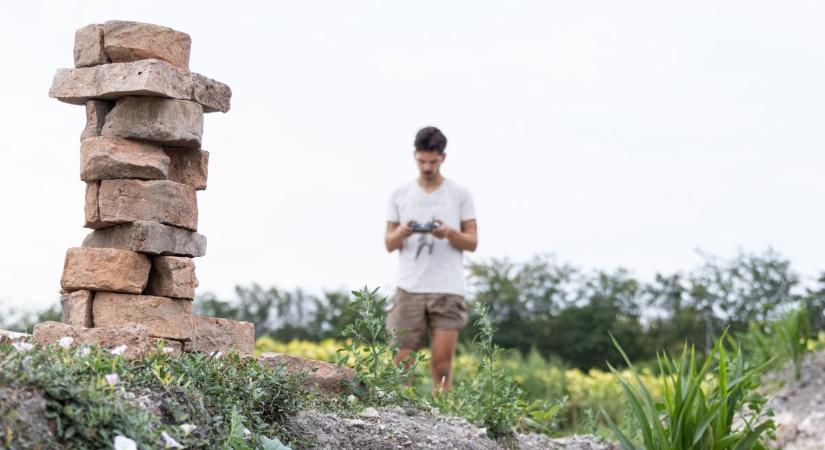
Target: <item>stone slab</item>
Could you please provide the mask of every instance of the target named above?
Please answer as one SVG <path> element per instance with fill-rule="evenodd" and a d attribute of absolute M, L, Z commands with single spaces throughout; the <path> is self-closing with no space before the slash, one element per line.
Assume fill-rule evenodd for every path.
<path fill-rule="evenodd" d="M 145 293 L 151 295 L 184 299 L 194 300 L 195 290 L 198 285 L 198 281 L 195 274 L 195 266 L 194 262 L 191 258 L 171 256 L 160 256 L 152 259 L 152 267 L 149 277 L 149 281 Z"/>
<path fill-rule="evenodd" d="M 10 343 L 20 341 L 31 341 L 32 335 L 30 334 L 12 331 L 4 330 L 0 329 L 0 344 L 5 343 Z"/>
<path fill-rule="evenodd" d="M 148 329 L 142 325 L 134 323 L 130 323 L 117 326 L 109 326 L 89 328 L 48 321 L 37 324 L 34 328 L 34 340 L 41 345 L 55 345 L 62 337 L 70 337 L 74 339 L 72 346 L 87 345 L 98 345 L 102 348 L 110 350 L 121 346 L 127 346 L 122 356 L 127 359 L 139 358 L 147 354 L 150 349 Z"/>
<path fill-rule="evenodd" d="M 83 241 L 83 247 L 104 248 L 115 248 L 154 255 L 163 255 L 197 257 L 205 255 L 206 251 L 206 237 L 200 234 L 179 228 L 148 221 L 135 221 L 137 222 L 118 225 L 93 231 Z"/>
<path fill-rule="evenodd" d="M 198 215 L 196 192 L 191 186 L 166 180 L 122 180 L 104 180 L 87 184 L 86 207 L 86 227 L 96 229 L 123 223 L 139 221 L 152 221 L 196 231 Z"/>
<path fill-rule="evenodd" d="M 151 337 L 155 337 L 179 340 L 188 340 L 192 338 L 192 301 L 145 295 L 132 295 L 108 292 L 97 292 L 93 302 L 93 310 L 94 322 L 96 326 L 115 326 L 130 323 L 139 323 L 147 328 Z"/>
<path fill-rule="evenodd" d="M 81 140 L 93 137 L 100 136 L 105 120 L 105 115 L 113 108 L 114 102 L 99 100 L 89 100 L 85 103 L 86 111 L 86 125 L 81 135 Z"/>
<path fill-rule="evenodd" d="M 314 386 L 323 392 L 332 393 L 339 393 L 347 390 L 348 384 L 357 378 L 357 373 L 353 369 L 329 363 L 278 353 L 263 353 L 258 358 L 259 363 L 270 368 L 279 369 L 283 366 L 288 373 L 308 373 L 307 385 Z"/>
<path fill-rule="evenodd" d="M 114 63 L 85 68 L 67 69 L 58 69 L 55 75 L 48 96 L 70 104 L 85 104 L 89 99 L 114 100 L 127 96 L 154 96 L 188 100 L 192 98 L 193 88 L 193 75 L 188 71 L 179 69 L 163 61 L 157 60 L 145 60 L 129 63 Z"/>
<path fill-rule="evenodd" d="M 228 85 L 193 72 L 193 87 L 191 100 L 203 105 L 205 112 L 227 112 L 230 108 L 232 92 Z"/>
<path fill-rule="evenodd" d="M 145 23 L 125 21 L 108 21 L 103 24 L 104 48 L 106 55 L 114 62 L 126 62 L 154 58 L 163 60 L 183 69 L 188 69 L 191 49 L 191 38 L 188 34 L 166 27 Z"/>
<path fill-rule="evenodd" d="M 170 166 L 168 179 L 179 183 L 186 184 L 193 187 L 197 190 L 205 190 L 207 186 L 208 172 L 209 152 L 198 149 L 190 149 L 166 147 L 165 150 L 170 159 Z"/>
<path fill-rule="evenodd" d="M 81 28 L 76 31 L 73 51 L 75 67 L 83 67 L 94 66 L 108 63 L 109 60 L 104 50 L 103 43 L 103 26 L 100 24 L 92 24 Z"/>
<path fill-rule="evenodd" d="M 191 350 L 207 353 L 211 353 L 219 351 L 225 353 L 234 350 L 241 354 L 250 354 L 254 352 L 255 342 L 255 326 L 250 322 L 245 322 L 213 317 L 199 316 L 193 316 L 192 320 L 194 331 Z"/>
<path fill-rule="evenodd" d="M 146 287 L 151 266 L 150 260 L 147 256 L 126 250 L 103 248 L 81 248 L 69 248 L 66 254 L 61 282 L 61 287 L 66 291 L 70 292 L 80 290 L 98 290 L 131 293 L 141 293 Z"/>
<path fill-rule="evenodd" d="M 100 136 L 82 140 L 80 153 L 81 169 L 81 180 L 88 182 L 109 179 L 163 180 L 168 178 L 171 159 L 160 146 L 140 141 L 111 137 Z"/>
<path fill-rule="evenodd" d="M 91 290 L 78 290 L 80 291 L 66 292 L 61 294 L 62 322 L 66 324 L 89 328 L 93 327 L 92 312 L 92 302 L 94 294 Z"/>
<path fill-rule="evenodd" d="M 200 148 L 203 128 L 203 109 L 201 105 L 190 101 L 147 97 L 125 97 L 118 100 L 112 111 L 107 114 L 101 135 L 139 139 L 155 142 L 168 146 L 191 148 Z"/>

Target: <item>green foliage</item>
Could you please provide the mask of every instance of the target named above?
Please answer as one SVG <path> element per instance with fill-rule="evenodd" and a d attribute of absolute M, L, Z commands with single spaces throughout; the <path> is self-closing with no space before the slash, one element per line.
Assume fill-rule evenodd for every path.
<path fill-rule="evenodd" d="M 635 386 L 629 381 L 617 376 L 640 431 L 641 442 L 635 442 L 607 416 L 615 435 L 625 450 L 643 448 L 647 450 L 683 450 L 766 449 L 763 439 L 774 431 L 775 425 L 764 410 L 766 399 L 756 392 L 760 375 L 768 364 L 753 368 L 748 366 L 738 345 L 732 355 L 725 347 L 726 335 L 722 335 L 702 365 L 698 365 L 695 349 L 685 347 L 680 358 L 676 360 L 663 353 L 658 358 L 662 380 L 663 399 L 655 399 L 648 389 L 641 381 L 639 375 L 618 343 L 613 342 L 633 372 Z M 748 414 L 740 418 L 742 423 L 735 426 L 734 419 L 746 406 Z M 615 374 L 619 373 L 611 367 Z"/>
<path fill-rule="evenodd" d="M 738 334 L 738 338 L 742 342 L 749 362 L 756 365 L 771 361 L 773 368 L 780 368 L 789 361 L 793 364 L 795 376 L 798 381 L 801 376 L 801 366 L 804 358 L 808 352 L 808 344 L 812 336 L 811 321 L 807 306 L 803 305 L 790 311 L 775 321 L 767 322 L 750 322 L 747 332 Z"/>
<path fill-rule="evenodd" d="M 135 440 L 141 448 L 161 448 L 165 445 L 160 433 L 165 433 L 188 448 L 215 448 L 217 442 L 224 448 L 240 449 L 256 448 L 263 436 L 275 436 L 282 432 L 279 422 L 301 406 L 303 378 L 260 366 L 256 361 L 233 354 L 220 358 L 191 354 L 173 357 L 159 351 L 140 360 L 128 361 L 95 347 L 65 349 L 55 346 L 19 351 L 4 343 L 0 348 L 0 388 L 42 391 L 46 402 L 46 416 L 55 423 L 53 431 L 57 443 L 71 442 L 72 448 L 85 449 L 110 448 L 116 434 Z M 138 406 L 138 398 L 141 403 L 157 405 L 158 412 L 150 414 Z M 194 432 L 187 433 L 179 426 L 185 423 L 196 425 Z M 12 436 L 21 447 L 26 436 Z"/>
<path fill-rule="evenodd" d="M 795 374 L 797 380 L 801 379 L 801 367 L 803 359 L 807 353 L 807 345 L 811 336 L 810 317 L 805 306 L 790 312 L 782 319 L 777 321 L 774 325 L 775 333 L 779 338 L 784 354 L 788 356 L 793 363 Z"/>
<path fill-rule="evenodd" d="M 411 353 L 405 364 L 394 365 L 393 359 L 398 351 L 397 339 L 385 328 L 385 306 L 387 299 L 377 297 L 377 289 L 370 291 L 366 287 L 361 290 L 352 292 L 354 299 L 350 305 L 354 313 L 355 319 L 343 329 L 342 337 L 349 339 L 349 343 L 339 350 L 339 364 L 349 363 L 357 371 L 359 383 L 353 386 L 354 391 L 368 402 L 377 404 L 397 401 L 410 397 L 406 387 L 419 364 L 424 360 L 419 353 Z"/>

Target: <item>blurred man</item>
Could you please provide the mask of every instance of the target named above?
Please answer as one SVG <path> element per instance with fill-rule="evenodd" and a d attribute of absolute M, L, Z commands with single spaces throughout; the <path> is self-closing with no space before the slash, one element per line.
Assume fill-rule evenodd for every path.
<path fill-rule="evenodd" d="M 472 196 L 469 190 L 442 176 L 440 169 L 446 158 L 445 150 L 447 142 L 445 135 L 436 127 L 425 127 L 418 132 L 415 139 L 414 157 L 419 174 L 416 179 L 403 184 L 392 193 L 388 210 L 385 241 L 388 252 L 399 250 L 399 273 L 393 307 L 387 319 L 387 328 L 399 334 L 400 351 L 395 360 L 399 364 L 412 352 L 424 347 L 429 336 L 431 351 L 431 370 L 434 392 L 452 389 L 452 362 L 459 332 L 468 322 L 469 309 L 465 299 L 463 251 L 475 251 L 478 243 L 476 218 Z"/>

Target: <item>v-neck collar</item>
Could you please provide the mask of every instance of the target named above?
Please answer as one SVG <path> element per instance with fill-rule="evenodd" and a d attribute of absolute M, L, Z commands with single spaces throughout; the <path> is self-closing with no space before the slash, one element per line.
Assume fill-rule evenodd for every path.
<path fill-rule="evenodd" d="M 443 178 L 441 183 L 433 190 L 429 192 L 419 183 L 418 179 L 414 180 L 416 187 L 421 190 L 421 192 L 427 196 L 430 196 L 440 191 L 447 182 L 448 180 L 445 178 Z"/>

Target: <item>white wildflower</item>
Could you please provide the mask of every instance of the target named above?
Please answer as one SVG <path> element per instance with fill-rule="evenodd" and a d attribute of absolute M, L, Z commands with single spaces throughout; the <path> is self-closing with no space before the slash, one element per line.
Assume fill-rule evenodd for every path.
<path fill-rule="evenodd" d="M 170 436 L 169 436 L 166 431 L 162 432 L 162 438 L 164 439 L 165 443 L 165 448 L 174 448 L 183 449 L 184 447 L 178 442 Z"/>
<path fill-rule="evenodd" d="M 252 434 L 250 430 L 248 428 L 244 427 L 243 429 L 243 433 L 246 439 L 247 438 Z"/>
<path fill-rule="evenodd" d="M 119 381 L 119 375 L 116 373 L 112 373 L 105 375 L 105 377 L 106 381 L 109 386 L 115 386 Z"/>
<path fill-rule="evenodd" d="M 13 342 L 12 345 L 17 351 L 22 351 L 20 352 L 32 350 L 34 346 L 32 343 L 26 342 Z"/>
<path fill-rule="evenodd" d="M 91 352 L 91 348 L 87 346 L 82 346 L 78 351 L 79 355 L 84 357 L 89 356 Z"/>
<path fill-rule="evenodd" d="M 224 354 L 220 351 L 215 351 L 217 352 L 214 352 L 210 355 L 215 359 L 220 359 L 222 358 Z"/>
<path fill-rule="evenodd" d="M 354 395 L 350 394 L 346 399 L 347 403 L 349 403 L 351 404 L 356 402 L 357 400 L 357 399 Z"/>
<path fill-rule="evenodd" d="M 197 428 L 197 426 L 188 423 L 180 425 L 180 427 L 185 434 L 186 435 L 188 435 Z"/>
<path fill-rule="evenodd" d="M 137 445 L 135 441 L 129 438 L 123 436 L 117 435 L 114 440 L 114 450 L 137 450 Z"/>
<path fill-rule="evenodd" d="M 129 348 L 125 345 L 121 345 L 117 347 L 110 350 L 110 353 L 114 355 L 121 355 Z"/>
<path fill-rule="evenodd" d="M 163 347 L 162 351 L 167 354 L 173 353 L 174 351 L 175 350 L 171 347 Z"/>
<path fill-rule="evenodd" d="M 72 344 L 74 342 L 74 338 L 69 336 L 65 336 L 65 337 L 60 338 L 58 342 L 59 346 L 65 349 L 69 348 Z"/>

